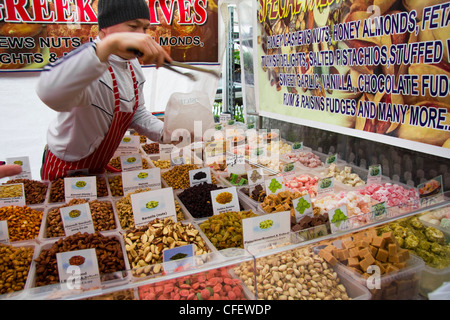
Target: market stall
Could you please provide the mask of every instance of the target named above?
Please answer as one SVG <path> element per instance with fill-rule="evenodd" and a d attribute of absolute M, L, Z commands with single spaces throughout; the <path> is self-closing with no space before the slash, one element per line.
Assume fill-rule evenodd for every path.
<path fill-rule="evenodd" d="M 243 99 L 248 117 L 244 123 L 235 121 L 225 114 L 208 130 L 186 127 L 195 134 L 192 142 L 175 145 L 150 139 L 131 129 L 127 131 L 103 174 L 92 174 L 82 170 L 54 180 L 41 180 L 32 174 L 29 163 L 31 154 L 16 154 L 7 157 L 8 162 L 23 165 L 23 174 L 3 179 L 0 188 L 0 300 L 100 299 L 128 300 L 425 300 L 438 296 L 440 287 L 450 280 L 450 195 L 448 189 L 448 80 L 445 69 L 448 62 L 448 28 L 444 4 L 419 5 L 405 1 L 395 6 L 376 4 L 374 14 L 363 4 L 343 2 L 303 7 L 298 2 L 270 5 L 264 1 L 208 1 L 208 8 L 200 1 L 190 9 L 207 12 L 218 35 L 222 33 L 221 10 L 231 3 L 239 14 L 243 83 Z M 370 161 L 370 150 L 361 150 L 358 163 L 338 147 L 349 137 L 364 140 L 375 148 L 386 146 L 430 155 L 439 168 L 431 172 L 416 162 L 391 173 L 382 158 Z M 198 25 L 193 39 L 202 38 L 217 54 L 211 57 L 198 48 L 168 47 L 177 60 L 210 69 L 221 68 L 223 38 L 211 36 L 209 26 Z M 212 106 L 215 82 L 208 76 L 194 84 L 180 75 L 183 81 L 174 85 L 186 94 L 201 88 L 208 93 Z M 1 64 L 8 69 L 7 79 L 33 78 L 42 66 L 36 62 L 23 65 Z M 26 24 L 28 15 L 38 15 L 35 7 L 31 13 L 6 0 L 3 9 L 22 14 L 19 21 L 11 21 L 11 15 L 1 21 L 2 28 Z M 149 32 L 162 39 L 180 38 L 180 25 L 164 25 L 162 18 Z M 168 104 L 167 82 L 149 91 L 150 108 Z M 312 138 L 300 126 L 322 131 L 328 149 L 307 144 Z M 404 46 L 419 60 L 399 63 L 397 51 Z M 148 79 L 175 77 L 168 69 L 161 73 L 148 66 Z M 52 27 L 47 27 L 28 39 L 51 39 Z M 159 3 L 154 5 L 158 17 L 167 17 L 168 7 Z M 83 18 L 95 18 L 95 1 L 91 2 Z M 385 153 L 384 160 L 396 163 L 392 154 Z M 419 177 L 406 176 L 405 172 L 417 174 L 419 168 L 424 173 Z M 388 81 L 397 81 L 395 86 L 387 87 Z M 419 46 L 428 54 L 420 56 Z M 248 121 L 256 115 L 260 121 Z"/>

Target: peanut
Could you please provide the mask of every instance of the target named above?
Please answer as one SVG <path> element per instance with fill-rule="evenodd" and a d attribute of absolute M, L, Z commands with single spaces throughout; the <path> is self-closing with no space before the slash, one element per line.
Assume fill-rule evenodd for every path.
<path fill-rule="evenodd" d="M 42 220 L 43 212 L 38 210 L 32 209 L 27 206 L 8 206 L 0 208 L 0 220 L 6 220 L 7 222 L 10 241 L 17 241 L 32 240 L 38 237 Z"/>
<path fill-rule="evenodd" d="M 0 245 L 0 294 L 10 293 L 16 291 L 23 290 L 28 277 L 29 268 L 31 264 L 34 251 L 33 247 L 17 247 L 2 245 Z"/>

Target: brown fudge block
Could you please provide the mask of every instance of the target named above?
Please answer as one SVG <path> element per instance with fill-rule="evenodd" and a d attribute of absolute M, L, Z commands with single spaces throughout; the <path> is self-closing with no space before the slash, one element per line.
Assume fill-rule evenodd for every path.
<path fill-rule="evenodd" d="M 369 266 L 373 264 L 374 263 L 369 260 L 371 259 L 364 258 L 364 259 L 360 261 L 360 268 L 365 272 L 366 272 Z M 373 257 L 372 258 L 373 260 Z"/>
<path fill-rule="evenodd" d="M 375 257 L 378 251 L 378 248 L 374 246 L 370 245 L 369 248 L 371 252 L 372 256 L 373 256 Z"/>
<path fill-rule="evenodd" d="M 349 236 L 348 238 L 346 238 L 342 239 L 342 247 L 345 249 L 350 249 L 354 247 L 355 245 L 353 241 Z"/>
<path fill-rule="evenodd" d="M 391 243 L 396 243 L 395 237 L 394 236 L 392 232 L 391 231 L 384 233 L 380 236 L 385 239 L 386 244 Z"/>
<path fill-rule="evenodd" d="M 371 245 L 376 247 L 379 248 L 383 248 L 385 244 L 385 240 L 386 241 L 384 238 L 377 236 L 372 239 Z"/>
<path fill-rule="evenodd" d="M 357 258 L 351 257 L 353 258 L 349 258 L 347 264 L 348 267 L 355 268 L 355 269 L 359 268 L 359 259 Z"/>
<path fill-rule="evenodd" d="M 389 254 L 387 250 L 380 248 L 378 251 L 377 256 L 376 254 L 376 259 L 382 262 L 386 262 L 388 259 Z"/>
<path fill-rule="evenodd" d="M 359 255 L 359 249 L 355 247 L 351 248 L 349 250 L 349 257 L 358 257 Z"/>
<path fill-rule="evenodd" d="M 319 256 L 326 260 L 331 266 L 332 266 L 336 265 L 338 262 L 336 258 L 329 252 L 325 250 L 320 250 L 319 252 Z"/>
<path fill-rule="evenodd" d="M 395 265 L 389 264 L 387 268 L 386 269 L 386 273 L 390 273 L 398 271 L 399 269 L 394 266 Z"/>
<path fill-rule="evenodd" d="M 401 248 L 399 250 L 398 248 L 399 262 L 403 262 L 407 261 L 410 258 L 409 251 L 410 250 Z"/>
<path fill-rule="evenodd" d="M 399 256 L 397 255 L 389 255 L 388 259 L 388 263 L 389 262 L 394 264 L 395 263 L 401 262 L 399 260 Z"/>
<path fill-rule="evenodd" d="M 381 275 L 385 273 L 385 268 L 382 263 L 378 262 L 380 261 L 375 261 L 375 265 L 377 265 L 379 267 L 380 271 L 380 273 Z"/>
<path fill-rule="evenodd" d="M 397 244 L 395 243 L 392 243 L 388 244 L 388 251 L 390 256 L 398 255 L 397 254 Z"/>
<path fill-rule="evenodd" d="M 362 248 L 364 249 L 360 249 L 358 253 L 358 255 L 362 260 L 367 254 L 371 254 L 371 250 L 370 252 L 369 248 Z"/>

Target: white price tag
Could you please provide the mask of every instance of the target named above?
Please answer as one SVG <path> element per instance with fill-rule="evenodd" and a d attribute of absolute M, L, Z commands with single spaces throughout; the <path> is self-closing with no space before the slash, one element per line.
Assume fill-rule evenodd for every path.
<path fill-rule="evenodd" d="M 122 181 L 124 195 L 137 190 L 149 188 L 152 190 L 161 188 L 161 179 L 160 168 L 154 168 L 148 169 L 137 170 L 122 172 Z"/>
<path fill-rule="evenodd" d="M 132 154 L 120 156 L 120 157 L 122 172 L 129 171 L 139 170 L 143 168 L 142 156 L 138 153 L 134 154 Z"/>
<path fill-rule="evenodd" d="M 66 236 L 70 236 L 79 232 L 82 233 L 88 233 L 92 234 L 95 233 L 95 230 L 90 209 L 89 203 L 83 203 L 81 204 L 65 207 L 60 208 L 61 217 L 63 224 Z"/>
<path fill-rule="evenodd" d="M 78 199 L 86 199 L 89 201 L 97 199 L 97 184 L 95 175 L 88 177 L 72 177 L 64 178 L 64 183 L 65 199 L 66 203 L 75 198 Z"/>
<path fill-rule="evenodd" d="M 131 194 L 131 203 L 136 227 L 142 226 L 157 218 L 163 219 L 169 217 L 173 219 L 176 223 L 177 219 L 173 189 L 172 187 L 144 192 L 135 194 Z"/>

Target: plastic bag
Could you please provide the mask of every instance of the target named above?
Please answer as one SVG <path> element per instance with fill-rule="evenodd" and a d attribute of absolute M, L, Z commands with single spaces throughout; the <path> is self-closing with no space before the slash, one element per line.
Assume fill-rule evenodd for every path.
<path fill-rule="evenodd" d="M 194 91 L 189 93 L 183 93 L 177 92 L 172 94 L 168 101 L 165 111 L 164 119 L 163 140 L 164 143 L 171 143 L 171 141 L 178 141 L 181 136 L 183 139 L 178 147 L 184 146 L 196 141 L 202 141 L 205 131 L 214 129 L 214 118 L 208 95 L 206 93 L 198 91 Z"/>

